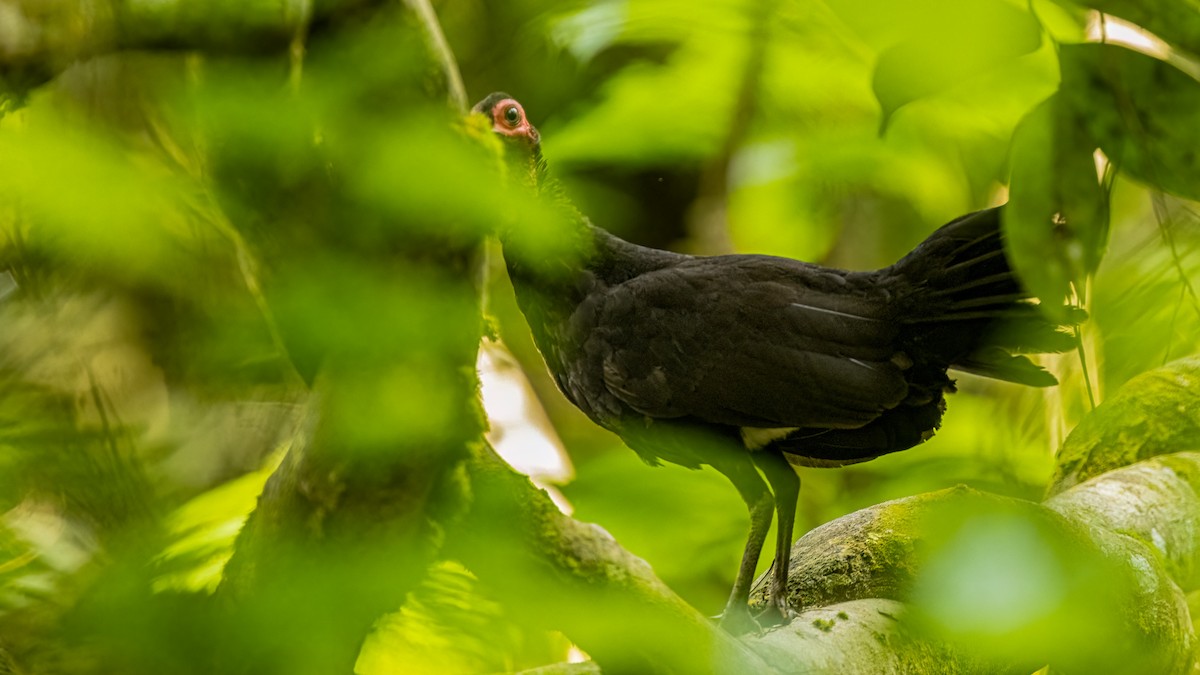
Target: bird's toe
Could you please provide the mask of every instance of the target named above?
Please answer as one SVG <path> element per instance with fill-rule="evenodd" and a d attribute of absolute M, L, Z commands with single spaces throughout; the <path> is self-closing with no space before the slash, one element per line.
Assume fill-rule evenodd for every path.
<path fill-rule="evenodd" d="M 745 604 L 737 605 L 731 604 L 726 607 L 722 614 L 716 617 L 719 626 L 731 635 L 738 636 L 759 630 L 761 626 L 756 617 L 751 614 L 749 606 Z"/>

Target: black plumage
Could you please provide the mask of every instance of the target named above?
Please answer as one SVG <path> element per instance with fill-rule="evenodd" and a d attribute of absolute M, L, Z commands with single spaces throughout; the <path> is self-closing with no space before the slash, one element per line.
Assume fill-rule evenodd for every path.
<path fill-rule="evenodd" d="M 873 272 L 847 271 L 766 255 L 691 256 L 637 246 L 596 227 L 556 195 L 563 223 L 575 238 L 577 258 L 534 264 L 523 259 L 504 241 L 509 274 L 536 343 L 563 394 L 596 423 L 615 432 L 649 464 L 668 461 L 690 467 L 710 465 L 730 478 L 751 510 L 751 535 L 723 618 L 741 624 L 754 571 L 774 510 L 780 520 L 771 595 L 778 612 L 788 617 L 785 583 L 799 481 L 791 465 L 839 466 L 910 448 L 930 438 L 941 423 L 946 394 L 955 391 L 949 368 L 1034 386 L 1054 385 L 1054 377 L 1016 352 L 1063 351 L 1074 346 L 1071 335 L 1043 317 L 1014 275 L 1003 252 L 999 207 L 972 213 L 943 226 L 896 264 Z M 509 143 L 510 165 L 539 190 L 552 190 L 540 152 L 540 139 L 518 104 L 505 94 L 493 94 L 476 106 Z"/>

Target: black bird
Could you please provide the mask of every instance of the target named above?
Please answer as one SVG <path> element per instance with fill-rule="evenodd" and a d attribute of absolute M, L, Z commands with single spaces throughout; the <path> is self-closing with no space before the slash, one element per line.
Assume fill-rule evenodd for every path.
<path fill-rule="evenodd" d="M 894 265 L 873 272 L 846 271 L 767 255 L 691 256 L 633 245 L 597 227 L 573 208 L 546 174 L 539 137 L 517 100 L 494 92 L 473 108 L 488 117 L 505 144 L 510 167 L 541 192 L 550 193 L 576 246 L 573 259 L 546 261 L 522 260 L 516 232 L 502 234 L 508 272 L 536 343 L 562 393 L 596 423 L 616 433 L 648 463 L 671 462 L 694 468 L 707 464 L 731 479 L 750 510 L 750 535 L 721 623 L 735 630 L 748 626 L 747 599 L 758 559 L 775 510 L 780 521 L 769 596 L 782 619 L 791 618 L 785 587 L 800 480 L 791 465 L 829 467 L 861 462 L 918 445 L 932 436 L 942 420 L 946 394 L 956 390 L 948 368 L 1033 386 L 1056 385 L 1055 377 L 1016 352 L 1060 352 L 1073 348 L 1073 336 L 1043 316 L 1014 275 L 1003 251 L 999 208 L 978 211 L 947 223 Z M 1074 323 L 1083 312 L 1068 312 Z"/>

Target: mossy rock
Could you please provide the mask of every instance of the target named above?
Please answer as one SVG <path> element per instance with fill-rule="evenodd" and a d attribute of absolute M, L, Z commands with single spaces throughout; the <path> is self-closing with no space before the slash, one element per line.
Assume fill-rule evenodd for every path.
<path fill-rule="evenodd" d="M 1068 437 L 1060 450 L 1055 474 L 1048 489 L 1049 497 L 1101 474 L 1153 457 L 1176 452 L 1200 450 L 1200 357 L 1193 356 L 1172 363 L 1134 378 L 1083 420 Z"/>

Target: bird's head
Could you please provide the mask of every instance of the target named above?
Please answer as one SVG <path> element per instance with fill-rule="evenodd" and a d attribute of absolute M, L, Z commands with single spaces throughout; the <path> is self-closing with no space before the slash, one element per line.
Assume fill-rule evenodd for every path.
<path fill-rule="evenodd" d="M 524 108 L 513 98 L 504 92 L 496 92 L 487 96 L 472 108 L 472 112 L 485 115 L 491 123 L 493 132 L 504 142 L 506 156 L 509 161 L 525 170 L 535 184 L 540 183 L 541 163 L 540 132 L 528 121 Z"/>
<path fill-rule="evenodd" d="M 507 141 L 522 145 L 530 150 L 540 148 L 540 136 L 536 128 L 530 124 L 520 103 L 506 93 L 494 92 L 483 99 L 472 108 L 472 112 L 481 113 L 487 116 L 493 125 L 493 131 Z"/>
<path fill-rule="evenodd" d="M 540 134 L 529 121 L 522 105 L 505 92 L 494 92 L 473 106 L 472 113 L 486 117 L 494 133 L 502 142 L 504 159 L 508 172 L 509 180 L 530 189 L 546 209 L 538 211 L 540 217 L 557 218 L 570 226 L 548 228 L 565 239 L 560 240 L 564 247 L 557 258 L 559 265 L 558 274 L 568 274 L 571 270 L 565 261 L 591 248 L 594 238 L 589 221 L 570 203 L 557 180 L 551 177 L 541 153 Z M 545 256 L 548 229 L 539 227 L 521 227 L 501 226 L 499 235 L 506 248 L 506 259 L 511 273 L 537 268 L 547 275 Z M 527 256 L 529 251 L 538 251 L 536 258 Z"/>

